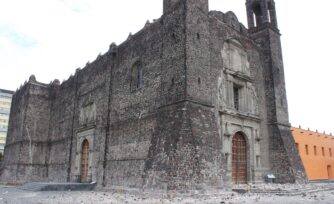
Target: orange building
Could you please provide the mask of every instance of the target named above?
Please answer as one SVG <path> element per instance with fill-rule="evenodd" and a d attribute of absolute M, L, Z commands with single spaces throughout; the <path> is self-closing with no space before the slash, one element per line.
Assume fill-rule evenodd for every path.
<path fill-rule="evenodd" d="M 298 150 L 305 168 L 307 175 L 309 180 L 315 180 L 334 179 L 334 138 L 331 133 L 330 135 L 323 133 L 319 133 L 318 131 L 314 132 L 309 130 L 305 130 L 300 128 L 292 128 L 291 130 Z"/>

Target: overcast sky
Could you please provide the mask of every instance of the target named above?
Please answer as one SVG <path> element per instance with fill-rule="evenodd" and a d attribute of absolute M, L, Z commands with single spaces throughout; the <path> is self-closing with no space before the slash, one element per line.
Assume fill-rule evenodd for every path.
<path fill-rule="evenodd" d="M 48 83 L 56 78 L 62 80 L 67 79 L 79 67 L 84 67 L 88 61 L 94 61 L 99 53 L 105 53 L 112 42 L 121 43 L 126 39 L 130 32 L 134 33 L 141 29 L 147 20 L 151 21 L 160 17 L 162 13 L 162 0 L 8 0 L 0 0 L 0 88 L 15 90 L 34 73 L 38 81 Z M 279 27 L 281 31 L 290 117 L 291 124 L 295 126 L 301 125 L 305 128 L 334 133 L 334 110 L 333 81 L 334 37 L 333 22 L 334 18 L 333 5 L 333 0 L 276 0 L 276 5 Z M 245 5 L 245 0 L 210 0 L 210 10 L 219 10 L 225 12 L 231 10 L 236 13 L 240 21 L 247 27 Z"/>

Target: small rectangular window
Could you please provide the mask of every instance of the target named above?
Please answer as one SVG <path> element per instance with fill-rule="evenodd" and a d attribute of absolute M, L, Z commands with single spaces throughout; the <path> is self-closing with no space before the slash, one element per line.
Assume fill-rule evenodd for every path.
<path fill-rule="evenodd" d="M 142 88 L 143 86 L 143 68 L 141 64 L 141 63 L 138 62 L 132 67 L 131 74 L 130 90 L 133 92 L 134 92 Z"/>
<path fill-rule="evenodd" d="M 240 88 L 236 86 L 234 86 L 233 89 L 234 103 L 234 108 L 238 111 L 240 107 L 239 108 L 239 103 L 240 99 L 239 101 L 240 94 L 239 91 L 240 93 Z"/>
<path fill-rule="evenodd" d="M 317 156 L 317 148 L 318 147 L 314 146 L 314 155 Z"/>
<path fill-rule="evenodd" d="M 325 156 L 325 151 L 323 146 L 322 149 L 322 156 Z"/>
<path fill-rule="evenodd" d="M 307 156 L 309 154 L 308 145 L 305 145 L 305 152 Z"/>
<path fill-rule="evenodd" d="M 332 157 L 332 150 L 333 149 L 329 148 L 329 156 Z"/>

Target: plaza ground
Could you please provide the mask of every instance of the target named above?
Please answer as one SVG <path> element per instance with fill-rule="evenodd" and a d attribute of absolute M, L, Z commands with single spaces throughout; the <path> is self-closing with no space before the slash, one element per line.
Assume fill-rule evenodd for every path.
<path fill-rule="evenodd" d="M 137 192 L 131 193 L 120 190 L 114 191 L 57 191 L 37 192 L 21 190 L 19 188 L 10 186 L 0 186 L 0 203 L 9 204 L 80 204 L 84 203 L 119 204 L 130 204 L 134 203 L 147 204 L 191 204 L 195 203 L 202 204 L 244 204 L 258 203 L 263 204 L 267 203 L 280 204 L 334 204 L 334 183 L 327 184 L 315 184 L 293 185 L 267 185 L 249 186 L 244 193 L 228 192 L 224 191 L 196 192 L 187 192 L 182 194 L 172 193 Z"/>

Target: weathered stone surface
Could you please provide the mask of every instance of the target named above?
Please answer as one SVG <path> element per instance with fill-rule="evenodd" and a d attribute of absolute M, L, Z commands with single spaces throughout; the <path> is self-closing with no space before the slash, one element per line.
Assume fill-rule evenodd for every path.
<path fill-rule="evenodd" d="M 50 84 L 41 84 L 33 77 L 14 95 L 4 162 L 1 177 L 2 181 L 23 183 L 29 181 L 80 182 L 82 175 L 82 144 L 86 139 L 89 144 L 87 181 L 96 181 L 99 187 L 123 186 L 140 188 L 183 189 L 223 188 L 231 185 L 233 173 L 233 155 L 232 146 L 233 136 L 240 131 L 245 137 L 247 152 L 247 182 L 263 182 L 266 174 L 273 173 L 277 178 L 276 182 L 288 182 L 303 181 L 305 177 L 304 170 L 294 145 L 289 126 L 282 57 L 277 22 L 260 21 L 256 27 L 249 18 L 249 30 L 240 23 L 233 12 L 208 11 L 208 0 L 164 0 L 164 12 L 162 17 L 153 23 L 147 23 L 143 29 L 129 38 L 119 46 L 112 44 L 109 51 L 82 69 L 77 69 L 76 74 L 61 84 L 56 80 Z M 272 0 L 253 1 L 249 0 L 247 4 L 247 11 L 253 15 L 254 9 L 259 2 L 269 4 Z"/>

